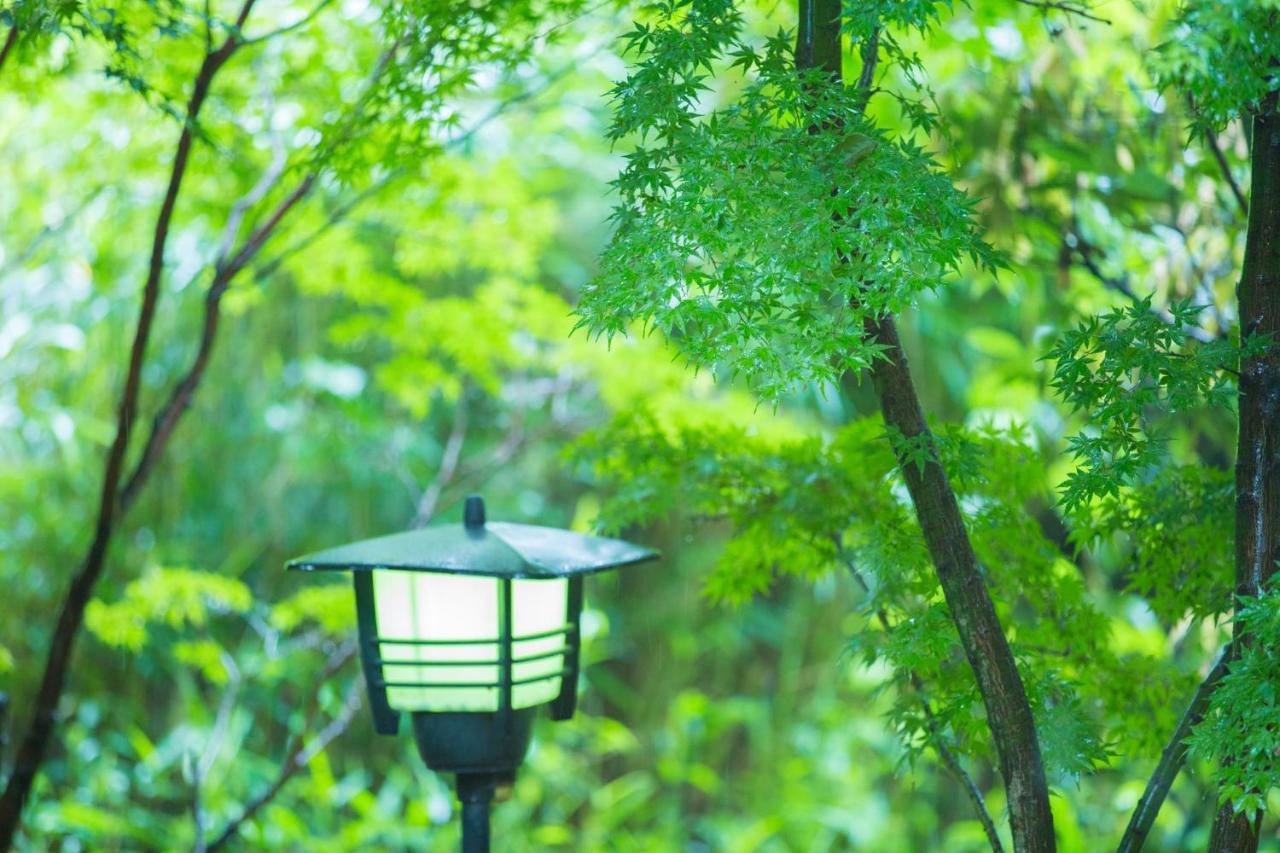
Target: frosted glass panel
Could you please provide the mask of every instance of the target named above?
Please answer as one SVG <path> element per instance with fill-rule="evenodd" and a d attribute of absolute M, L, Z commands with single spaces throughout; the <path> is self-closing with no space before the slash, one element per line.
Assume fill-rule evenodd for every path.
<path fill-rule="evenodd" d="M 560 693 L 562 678 L 558 675 L 564 668 L 564 654 L 557 654 L 537 661 L 519 662 L 521 658 L 562 650 L 567 640 L 563 634 L 537 639 L 523 640 L 519 638 L 562 628 L 567 622 L 567 580 L 514 580 L 512 593 L 513 603 L 513 682 L 545 676 L 549 677 L 513 687 L 512 705 L 517 709 L 550 702 Z"/>
<path fill-rule="evenodd" d="M 374 599 L 383 670 L 389 706 L 401 711 L 495 711 L 500 705 L 497 687 L 418 687 L 393 685 L 426 683 L 443 685 L 474 683 L 496 684 L 500 680 L 498 638 L 499 579 L 389 570 L 373 571 Z M 512 707 L 523 708 L 552 701 L 560 690 L 563 653 L 538 661 L 517 662 L 522 658 L 561 650 L 566 640 L 562 635 L 526 641 L 519 637 L 562 628 L 567 618 L 567 580 L 515 580 L 512 587 L 513 681 L 535 678 L 532 683 L 512 686 Z M 416 646 L 384 641 L 417 639 L 474 641 L 444 646 Z M 475 666 L 457 665 L 469 661 L 477 662 Z"/>

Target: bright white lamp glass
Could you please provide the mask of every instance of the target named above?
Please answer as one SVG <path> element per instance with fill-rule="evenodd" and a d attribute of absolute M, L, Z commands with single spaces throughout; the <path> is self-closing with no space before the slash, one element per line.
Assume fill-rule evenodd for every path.
<path fill-rule="evenodd" d="M 442 646 L 420 646 L 380 642 L 384 681 L 391 683 L 426 683 L 435 684 L 498 683 L 499 635 L 499 580 L 494 578 L 389 570 L 373 571 L 375 611 L 379 640 L 425 640 L 476 641 Z M 521 658 L 562 650 L 567 639 L 562 635 L 521 640 L 525 637 L 563 628 L 567 620 L 567 580 L 512 580 L 512 681 L 535 680 L 512 687 L 512 707 L 518 709 L 551 702 L 560 692 L 565 655 L 557 654 L 535 661 L 520 662 Z M 387 687 L 388 705 L 400 711 L 496 711 L 500 705 L 498 688 L 442 687 Z M 444 662 L 477 661 L 476 666 L 430 665 Z"/>

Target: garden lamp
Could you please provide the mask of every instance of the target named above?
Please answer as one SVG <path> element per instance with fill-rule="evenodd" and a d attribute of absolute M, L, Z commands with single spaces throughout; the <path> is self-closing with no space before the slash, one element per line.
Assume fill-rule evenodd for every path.
<path fill-rule="evenodd" d="M 294 559 L 287 568 L 302 570 L 350 570 L 353 575 L 360 653 L 376 732 L 396 735 L 401 713 L 410 713 L 419 753 L 431 770 L 456 774 L 457 795 L 462 805 L 462 848 L 465 853 L 489 849 L 489 805 L 498 786 L 511 783 L 530 743 L 534 716 L 545 705 L 554 720 L 570 719 L 576 706 L 584 575 L 654 559 L 657 552 L 628 542 L 538 526 L 486 521 L 483 499 L 467 497 L 462 524 L 449 524 L 356 542 Z"/>

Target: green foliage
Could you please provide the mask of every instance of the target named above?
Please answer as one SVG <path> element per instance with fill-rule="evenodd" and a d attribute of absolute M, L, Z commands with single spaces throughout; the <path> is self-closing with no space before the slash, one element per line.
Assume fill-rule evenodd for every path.
<path fill-rule="evenodd" d="M 834 381 L 846 371 L 864 368 L 881 352 L 879 343 L 863 339 L 867 319 L 906 308 L 923 292 L 937 288 L 966 261 L 991 270 L 1001 261 L 980 237 L 972 216 L 973 201 L 953 186 L 923 149 L 908 140 L 895 140 L 862 115 L 865 94 L 833 83 L 820 71 L 796 72 L 788 34 L 780 33 L 758 47 L 742 36 L 742 18 L 733 4 L 717 0 L 661 4 L 656 24 L 639 24 L 625 41 L 636 62 L 630 76 L 612 91 L 616 113 L 609 138 L 636 142 L 615 185 L 621 201 L 613 216 L 618 230 L 602 258 L 602 273 L 584 291 L 579 313 L 589 333 L 611 339 L 638 324 L 670 336 L 695 368 L 723 367 L 750 379 L 764 398 L 772 400 L 800 383 Z M 741 92 L 726 106 L 715 107 L 709 74 L 741 68 Z"/>
<path fill-rule="evenodd" d="M 1280 61 L 1280 5 L 1273 0 L 1191 0 L 1180 5 L 1179 13 L 1169 26 L 1169 40 L 1153 55 L 1152 64 L 1161 85 L 1171 88 L 1175 94 L 1191 98 L 1196 106 L 1199 129 L 1216 129 L 1245 114 L 1261 109 L 1266 96 L 1276 89 L 1275 68 Z"/>
<path fill-rule="evenodd" d="M 1092 513 L 1080 522 L 1080 537 L 1092 535 L 1104 540 L 1121 535 L 1129 539 L 1133 555 L 1133 569 L 1126 579 L 1128 587 L 1142 594 L 1157 616 L 1172 624 L 1189 612 L 1196 617 L 1212 617 L 1230 610 L 1234 583 L 1234 473 L 1198 465 L 1166 464 L 1153 470 L 1149 477 L 1095 503 Z"/>
<path fill-rule="evenodd" d="M 172 651 L 175 660 L 196 670 L 213 685 L 225 685 L 229 678 L 226 653 L 216 642 L 205 639 L 197 640 L 180 641 L 173 644 Z"/>
<path fill-rule="evenodd" d="M 86 612 L 86 627 L 104 643 L 136 652 L 146 643 L 150 625 L 162 625 L 173 629 L 204 628 L 211 615 L 219 613 L 243 613 L 252 606 L 252 594 L 248 587 L 236 579 L 184 568 L 154 568 L 126 586 L 122 597 L 114 603 L 91 602 Z"/>
<path fill-rule="evenodd" d="M 849 573 L 865 590 L 862 621 L 849 645 L 864 665 L 889 664 L 897 691 L 889 718 L 911 760 L 943 738 L 962 754 L 981 755 L 990 747 L 978 695 L 908 502 L 891 441 L 873 420 L 848 425 L 829 441 L 765 442 L 735 430 L 693 429 L 668 432 L 640 413 L 581 439 L 579 455 L 608 487 L 599 515 L 607 529 L 624 529 L 677 511 L 724 531 L 728 537 L 705 583 L 710 599 L 742 605 L 790 575 L 816 581 L 834 572 Z M 1080 684 L 1106 681 L 1117 664 L 1107 647 L 1105 622 L 1088 602 L 1078 576 L 1063 567 L 1023 509 L 1041 487 L 1024 436 L 989 429 L 975 432 L 945 430 L 939 443 L 943 460 L 968 510 L 970 529 L 998 601 L 1021 601 L 1025 609 L 1002 614 L 1031 673 L 1029 693 L 1046 722 L 1046 762 L 1062 779 L 1084 772 L 1108 758 L 1096 716 L 1108 700 L 1080 698 Z M 1114 705 L 1107 712 L 1123 716 L 1133 709 Z M 920 700 L 921 686 L 933 708 L 926 712 Z"/>
<path fill-rule="evenodd" d="M 1230 374 L 1241 353 L 1225 339 L 1199 344 L 1190 336 L 1201 308 L 1184 301 L 1170 306 L 1167 320 L 1154 311 L 1149 297 L 1134 304 L 1090 319 L 1061 337 L 1046 357 L 1055 362 L 1052 385 L 1073 407 L 1087 414 L 1089 430 L 1070 439 L 1070 449 L 1081 465 L 1067 477 L 1062 489 L 1062 504 L 1069 512 L 1078 513 L 1094 498 L 1118 498 L 1123 489 L 1151 475 L 1164 455 L 1158 431 L 1160 418 L 1202 405 L 1230 407 L 1235 400 L 1235 385 Z"/>
<path fill-rule="evenodd" d="M 1175 302 L 1164 317 L 1148 298 L 1088 320 L 1059 338 L 1045 359 L 1053 362 L 1052 386 L 1086 421 L 1086 429 L 1067 440 L 1076 464 L 1062 483 L 1060 501 L 1075 525 L 1074 535 L 1079 542 L 1125 536 L 1130 540 L 1135 562 L 1126 580 L 1129 587 L 1143 594 L 1160 617 L 1177 621 L 1188 611 L 1199 617 L 1219 614 L 1231 608 L 1234 483 L 1230 473 L 1197 465 L 1176 465 L 1169 440 L 1188 413 L 1202 408 L 1233 410 L 1236 393 L 1234 365 L 1263 344 L 1255 335 L 1240 348 L 1220 337 L 1202 343 L 1193 335 L 1204 333 L 1197 320 L 1204 307 Z"/>
<path fill-rule="evenodd" d="M 445 107 L 472 86 L 476 69 L 492 62 L 509 68 L 526 58 L 531 43 L 528 37 L 537 23 L 578 7 L 576 0 L 518 0 L 514 2 L 477 2 L 459 6 L 434 0 L 413 0 L 409 2 L 386 2 L 375 5 L 382 31 L 382 52 L 372 60 L 367 86 L 347 112 L 327 111 L 318 129 L 321 142 L 316 146 L 310 169 L 332 165 L 340 181 L 362 183 L 389 165 L 398 166 L 439 148 L 441 132 L 459 129 L 461 116 Z"/>
<path fill-rule="evenodd" d="M 292 632 L 309 623 L 315 623 L 327 633 L 340 636 L 350 633 L 356 624 L 353 593 L 348 584 L 317 584 L 304 587 L 271 606 L 269 621 L 274 628 L 285 633 Z"/>
<path fill-rule="evenodd" d="M 207 380 L 115 542 L 94 610 L 101 640 L 83 642 L 19 849 L 194 849 L 198 801 L 208 838 L 274 785 L 295 736 L 315 754 L 240 831 L 237 846 L 262 850 L 457 849 L 452 782 L 423 768 L 407 738 L 375 737 L 362 708 L 330 743 L 311 738 L 340 722 L 358 672 L 350 652 L 350 585 L 280 571 L 290 555 L 406 527 L 424 502 L 438 520 L 454 520 L 462 494 L 483 491 L 495 517 L 584 528 L 598 517 L 663 550 L 664 563 L 590 582 L 581 710 L 571 723 L 541 723 L 510 799 L 494 806 L 495 835 L 514 851 L 617 849 L 975 851 L 989 848 L 966 797 L 933 750 L 946 743 L 974 777 L 999 825 L 1005 808 L 976 692 L 927 561 L 892 449 L 864 387 L 796 383 L 771 401 L 672 359 L 693 337 L 566 338 L 580 289 L 595 278 L 611 201 L 604 185 L 634 147 L 681 158 L 634 173 L 705 177 L 707 197 L 634 199 L 703 237 L 737 222 L 780 228 L 815 223 L 813 233 L 709 245 L 748 289 L 706 298 L 761 311 L 740 323 L 769 338 L 778 362 L 812 370 L 829 333 L 866 346 L 832 279 L 797 278 L 797 252 L 860 244 L 858 219 L 830 220 L 837 179 L 906 223 L 893 240 L 925 251 L 940 240 L 924 201 L 881 197 L 941 169 L 979 203 L 964 215 L 1013 267 L 997 278 L 970 268 L 891 293 L 917 382 L 1036 710 L 1063 851 L 1111 846 L 1224 632 L 1217 616 L 1230 608 L 1231 357 L 1207 361 L 1199 343 L 1145 345 L 1145 317 L 1121 321 L 1116 352 L 1156 384 L 1138 434 L 1153 463 L 1061 523 L 1050 498 L 1074 467 L 1066 436 L 1088 429 L 1089 412 L 1046 392 L 1056 364 L 1035 359 L 1066 329 L 1150 289 L 1153 313 L 1193 298 L 1205 335 L 1231 339 L 1233 293 L 1244 229 L 1216 158 L 1186 141 L 1186 92 L 1154 88 L 1148 58 L 1159 40 L 1180 49 L 1166 3 L 1098 6 L 1109 27 L 1020 4 L 850 3 L 844 11 L 850 81 L 865 37 L 880 26 L 879 63 L 865 118 L 848 118 L 851 96 L 793 78 L 783 31 L 796 25 L 793 5 L 736 3 L 737 27 L 687 103 L 647 102 L 650 116 L 691 123 L 609 142 L 606 91 L 627 65 L 613 50 L 628 14 L 596 4 L 256 4 L 245 31 L 246 44 L 215 78 L 175 214 L 161 303 L 144 378 L 140 432 L 189 363 L 210 269 L 231 210 L 285 151 L 280 183 L 247 210 L 240 237 L 314 166 L 322 177 L 229 292 Z M 199 4 L 110 3 L 0 5 L 0 40 L 14 14 L 33 14 L 0 74 L 0 494 L 1 687 L 10 699 L 7 758 L 23 727 L 61 595 L 87 541 L 157 207 L 205 35 Z M 1148 845 L 1163 850 L 1204 849 L 1208 774 L 1193 764 L 1177 780 Z M 749 248 L 772 264 L 787 285 L 758 291 L 808 306 L 814 341 L 740 275 Z M 181 567 L 249 589 L 224 595 L 199 586 L 173 614 L 148 566 Z M 1194 364 L 1213 371 L 1224 405 L 1209 405 L 1189 377 L 1187 404 L 1172 412 L 1154 377 Z M 667 34 L 690 6 L 638 12 L 668 54 L 706 48 Z M 1228 166 L 1242 182 L 1248 143 L 1236 121 L 1217 137 Z M 561 449 L 591 429 L 590 464 L 566 465 Z M 849 120 L 811 139 L 803 123 L 820 108 Z M 212 36 L 224 36 L 238 5 L 217 0 Z M 653 75 L 629 99 L 685 86 Z M 1258 67 L 1240 63 L 1204 85 L 1254 76 Z M 631 54 L 634 73 L 656 57 L 654 38 Z M 1271 789 L 1263 835 L 1271 843 L 1280 793 Z M 733 369 L 734 352 L 708 353 L 707 367 Z M 867 286 L 898 288 L 894 267 Z M 910 154 L 908 138 L 943 166 Z"/>
<path fill-rule="evenodd" d="M 860 43 L 878 29 L 915 30 L 923 34 L 940 23 L 943 11 L 950 12 L 955 8 L 952 0 L 882 0 L 872 0 L 872 2 L 847 3 L 842 10 L 842 29 Z"/>
<path fill-rule="evenodd" d="M 1266 807 L 1268 793 L 1280 786 L 1280 680 L 1280 588 L 1273 584 L 1262 596 L 1241 600 L 1235 616 L 1236 631 L 1249 633 L 1250 639 L 1239 647 L 1228 671 L 1213 694 L 1203 721 L 1196 727 L 1189 743 L 1193 754 L 1216 762 L 1215 780 L 1221 804 L 1230 803 L 1234 809 L 1252 819 Z"/>
<path fill-rule="evenodd" d="M 141 84 L 142 80 L 130 72 L 130 63 L 136 57 L 135 30 L 138 16 L 147 16 L 166 23 L 171 29 L 174 21 L 173 10 L 178 7 L 170 2 L 133 4 L 131 9 L 109 7 L 102 4 L 85 4 L 67 0 L 10 0 L 0 5 L 0 26 L 14 31 L 14 50 L 34 58 L 59 35 L 70 35 L 80 39 L 99 41 L 109 47 L 109 58 L 102 70 L 106 76 Z"/>

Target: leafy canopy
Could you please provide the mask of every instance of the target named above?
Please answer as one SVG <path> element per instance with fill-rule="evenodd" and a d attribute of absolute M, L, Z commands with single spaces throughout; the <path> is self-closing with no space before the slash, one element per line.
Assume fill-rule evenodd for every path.
<path fill-rule="evenodd" d="M 1196 728 L 1189 742 L 1193 754 L 1203 758 L 1218 759 L 1217 778 L 1221 803 L 1231 803 L 1234 809 L 1252 817 L 1265 808 L 1268 794 L 1280 786 L 1276 764 L 1280 749 L 1280 585 L 1273 584 L 1264 595 L 1243 600 L 1236 612 L 1237 630 L 1248 633 L 1250 638 L 1215 691 L 1204 719 Z"/>
<path fill-rule="evenodd" d="M 790 37 L 783 31 L 755 46 L 744 36 L 740 11 L 728 0 L 672 0 L 659 5 L 656 23 L 639 23 L 626 38 L 627 52 L 636 59 L 630 75 L 613 89 L 614 113 L 609 139 L 635 142 L 614 185 L 620 199 L 613 216 L 618 230 L 603 255 L 601 272 L 583 293 L 580 325 L 607 339 L 627 332 L 636 322 L 672 337 L 695 368 L 723 366 L 748 378 L 767 399 L 803 382 L 829 380 L 868 365 L 882 348 L 862 335 L 866 320 L 907 307 L 920 292 L 938 287 L 967 260 L 991 270 L 1000 258 L 981 238 L 972 216 L 973 202 L 938 171 L 930 156 L 910 139 L 891 139 L 863 115 L 866 93 L 836 83 L 819 71 L 796 71 Z M 721 85 L 740 85 L 737 97 L 720 107 L 712 75 Z"/>
<path fill-rule="evenodd" d="M 739 605 L 772 590 L 785 575 L 813 581 L 835 574 L 849 576 L 864 594 L 848 649 L 861 663 L 885 665 L 896 689 L 889 719 L 911 761 L 940 742 L 958 753 L 980 758 L 991 749 L 980 698 L 918 529 L 895 454 L 876 420 L 864 419 L 845 426 L 831 439 L 809 438 L 775 441 L 730 428 L 665 428 L 643 413 L 622 417 L 577 443 L 577 457 L 591 466 L 608 496 L 599 510 L 606 527 L 616 530 L 681 512 L 727 536 L 705 585 L 708 597 Z M 1130 715 L 1150 712 L 1142 686 L 1126 674 L 1152 668 L 1145 656 L 1115 655 L 1109 646 L 1105 619 L 1089 601 L 1082 579 L 1042 534 L 1024 508 L 1042 489 L 1034 451 L 1024 434 L 990 429 L 952 429 L 938 434 L 941 458 L 959 493 L 975 545 L 1027 676 L 1048 766 L 1058 779 L 1072 778 L 1107 760 L 1107 743 L 1143 736 Z M 929 711 L 921 703 L 920 690 L 928 692 Z"/>
<path fill-rule="evenodd" d="M 1193 2 L 1182 5 L 1168 41 L 1159 48 L 1153 59 L 1153 68 L 1160 83 L 1191 99 L 1196 107 L 1198 129 L 1217 129 L 1242 115 L 1260 108 L 1265 97 L 1276 89 L 1276 69 L 1280 61 L 1280 4 L 1274 0 L 1213 0 L 1209 2 Z"/>

